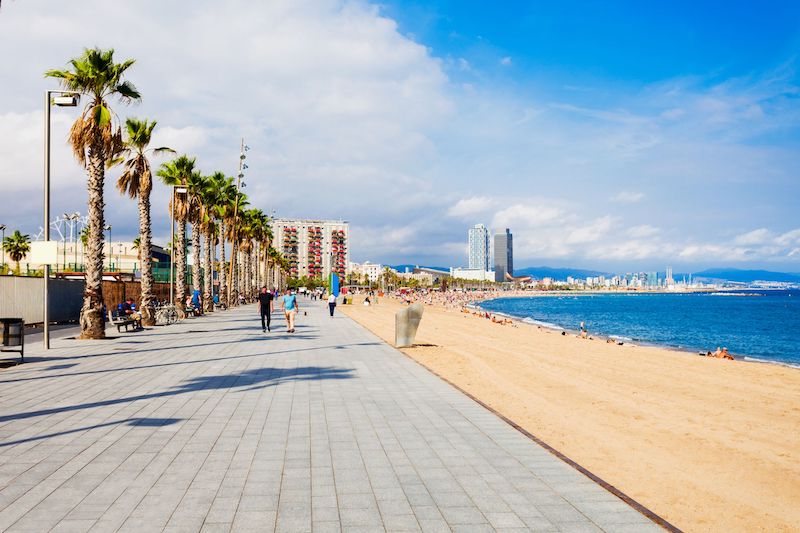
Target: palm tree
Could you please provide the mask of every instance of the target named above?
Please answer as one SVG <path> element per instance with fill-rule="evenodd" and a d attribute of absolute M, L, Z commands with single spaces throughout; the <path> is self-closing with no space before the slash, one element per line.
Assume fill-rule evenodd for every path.
<path fill-rule="evenodd" d="M 126 60 L 121 63 L 114 63 L 113 49 L 104 50 L 86 48 L 80 57 L 71 60 L 67 70 L 48 70 L 45 76 L 59 79 L 64 89 L 78 92 L 88 96 L 88 103 L 71 128 L 69 140 L 76 158 L 88 171 L 88 217 L 89 221 L 88 253 L 86 257 L 86 285 L 80 319 L 81 333 L 79 338 L 96 339 L 105 338 L 105 323 L 103 313 L 102 281 L 104 233 L 104 199 L 103 194 L 106 162 L 117 154 L 122 147 L 122 135 L 118 122 L 108 104 L 110 98 L 115 97 L 125 103 L 140 100 L 140 94 L 131 82 L 122 80 L 125 72 L 134 64 L 134 60 Z"/>
<path fill-rule="evenodd" d="M 175 278 L 174 297 L 180 317 L 185 317 L 184 306 L 186 291 L 186 224 L 189 213 L 189 199 L 188 194 L 175 194 L 171 200 L 170 209 L 174 209 L 175 220 L 177 224 L 176 235 L 176 242 L 172 244 L 174 251 L 176 273 Z M 181 186 L 186 187 L 189 179 L 194 171 L 195 158 L 191 158 L 186 155 L 182 155 L 173 160 L 162 164 L 157 173 L 165 184 L 171 186 Z"/>
<path fill-rule="evenodd" d="M 141 298 L 140 307 L 143 325 L 150 326 L 155 324 L 153 309 L 154 296 L 153 291 L 154 282 L 152 273 L 151 250 L 152 231 L 151 220 L 150 198 L 152 190 L 152 170 L 147 154 L 175 153 L 172 149 L 164 147 L 156 148 L 148 148 L 157 122 L 132 118 L 127 118 L 126 123 L 127 138 L 119 157 L 111 164 L 123 164 L 123 172 L 117 181 L 117 187 L 121 194 L 127 194 L 131 199 L 138 198 L 140 236 L 133 242 L 138 251 L 141 271 Z"/>
<path fill-rule="evenodd" d="M 192 252 L 193 256 L 192 271 L 192 280 L 193 290 L 201 294 L 202 289 L 201 266 L 202 248 L 201 250 L 201 228 L 205 214 L 206 207 L 203 203 L 203 197 L 207 184 L 207 179 L 198 170 L 191 173 L 187 182 L 189 205 L 188 221 L 192 223 Z"/>
<path fill-rule="evenodd" d="M 240 224 L 239 220 L 249 204 L 246 194 L 234 191 L 232 205 L 228 212 L 228 217 L 226 221 L 228 239 L 231 243 L 231 255 L 229 267 L 229 277 L 230 281 L 228 306 L 238 305 L 239 281 L 239 271 L 236 265 L 236 258 L 238 251 L 238 236 L 240 228 Z"/>
<path fill-rule="evenodd" d="M 200 224 L 200 228 L 203 233 L 205 242 L 203 261 L 204 274 L 203 285 L 203 300 L 205 312 L 213 312 L 214 308 L 213 301 L 213 262 L 216 255 L 216 240 L 218 229 L 216 222 L 216 209 L 219 191 L 216 186 L 219 173 L 224 181 L 224 174 L 216 172 L 206 178 L 201 200 L 204 207 Z"/>
<path fill-rule="evenodd" d="M 219 221 L 219 227 L 218 231 L 220 239 L 221 249 L 219 264 L 219 278 L 220 286 L 219 291 L 220 301 L 227 304 L 229 301 L 226 270 L 226 259 L 225 244 L 227 236 L 226 227 L 227 222 L 232 216 L 236 194 L 236 188 L 233 182 L 233 178 L 226 177 L 222 172 L 216 172 L 209 177 L 209 186 L 213 190 L 214 198 L 214 208 L 213 210 L 214 218 Z"/>
<path fill-rule="evenodd" d="M 16 264 L 15 272 L 18 276 L 20 272 L 20 261 L 27 255 L 30 250 L 30 236 L 27 234 L 21 234 L 20 230 L 15 230 L 12 235 L 5 237 L 3 244 L 5 251 Z"/>

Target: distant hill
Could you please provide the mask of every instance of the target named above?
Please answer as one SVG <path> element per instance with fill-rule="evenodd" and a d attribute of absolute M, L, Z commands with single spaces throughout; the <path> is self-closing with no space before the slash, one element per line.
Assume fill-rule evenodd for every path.
<path fill-rule="evenodd" d="M 726 268 L 719 268 L 715 269 L 709 269 L 691 274 L 694 280 L 721 280 L 745 283 L 756 281 L 785 282 L 796 283 L 800 283 L 800 273 L 794 273 L 776 272 L 764 270 L 749 270 Z"/>
<path fill-rule="evenodd" d="M 403 264 L 399 265 L 388 265 L 393 269 L 400 273 L 406 272 L 406 267 L 410 271 L 419 266 L 426 268 L 438 270 L 449 273 L 450 269 L 446 267 L 432 266 L 425 266 L 410 264 Z"/>
<path fill-rule="evenodd" d="M 566 280 L 569 277 L 579 278 L 584 279 L 588 277 L 594 277 L 603 275 L 609 277 L 614 275 L 608 272 L 571 268 L 557 268 L 542 266 L 537 267 L 529 267 L 520 269 L 514 268 L 514 276 L 532 276 L 533 278 L 540 279 L 547 277 L 562 281 Z"/>

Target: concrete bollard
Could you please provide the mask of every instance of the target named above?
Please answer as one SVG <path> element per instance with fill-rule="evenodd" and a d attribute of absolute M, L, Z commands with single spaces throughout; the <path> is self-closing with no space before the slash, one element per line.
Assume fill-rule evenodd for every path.
<path fill-rule="evenodd" d="M 413 346 L 418 327 L 422 317 L 423 311 L 423 307 L 421 303 L 415 303 L 396 313 L 395 343 L 396 347 L 409 347 Z"/>

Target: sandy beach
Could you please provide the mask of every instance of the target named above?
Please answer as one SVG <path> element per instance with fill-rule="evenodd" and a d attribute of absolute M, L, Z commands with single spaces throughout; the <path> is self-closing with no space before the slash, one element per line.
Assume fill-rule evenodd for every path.
<path fill-rule="evenodd" d="M 427 305 L 417 338 L 419 345 L 403 352 L 477 398 L 578 463 L 685 531 L 800 531 L 800 370 L 775 365 L 705 358 L 660 348 L 609 344 L 600 339 L 586 340 L 525 324 L 502 325 L 438 305 Z M 394 314 L 404 304 L 386 297 L 376 305 L 365 307 L 357 295 L 355 305 L 339 305 L 339 309 L 387 341 L 394 341 Z"/>

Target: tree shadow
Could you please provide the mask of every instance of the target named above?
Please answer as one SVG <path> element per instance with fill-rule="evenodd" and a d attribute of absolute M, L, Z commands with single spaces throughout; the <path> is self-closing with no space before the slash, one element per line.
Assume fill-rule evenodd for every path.
<path fill-rule="evenodd" d="M 273 333 L 266 337 L 261 335 L 248 337 L 236 336 L 235 340 L 231 340 L 216 342 L 163 346 L 139 349 L 128 349 L 122 346 L 112 349 L 111 351 L 85 355 L 65 356 L 55 356 L 51 357 L 43 356 L 32 356 L 26 357 L 26 362 L 36 362 L 59 361 L 99 357 L 113 355 L 119 355 L 123 352 L 131 354 L 136 354 L 154 352 L 168 351 L 187 348 L 194 348 L 235 344 L 246 342 L 267 342 L 270 338 L 277 339 L 292 338 L 305 340 L 316 339 L 319 335 L 291 334 L 285 333 Z M 130 344 L 122 342 L 120 344 Z"/>
<path fill-rule="evenodd" d="M 162 427 L 177 423 L 183 419 L 174 418 L 133 418 L 109 422 L 67 430 L 59 432 L 47 434 L 4 442 L 0 442 L 0 447 L 6 447 L 18 444 L 37 441 L 65 435 L 87 431 L 100 428 L 124 424 L 132 426 L 155 427 Z"/>
<path fill-rule="evenodd" d="M 352 347 L 363 346 L 377 346 L 382 344 L 378 342 L 364 342 L 341 345 L 319 346 L 302 348 L 224 357 L 215 357 L 203 359 L 151 364 L 94 370 L 61 374 L 53 374 L 0 380 L 0 384 L 51 379 L 66 377 L 74 377 L 145 369 L 167 367 L 238 359 L 309 351 L 335 349 L 333 350 L 344 350 Z M 64 369 L 76 366 L 80 363 L 56 365 L 37 370 L 41 372 L 62 368 Z"/>
<path fill-rule="evenodd" d="M 167 397 L 204 390 L 232 389 L 238 387 L 249 387 L 245 390 L 253 390 L 276 386 L 289 381 L 301 381 L 335 379 L 349 379 L 353 377 L 353 369 L 330 367 L 307 366 L 290 368 L 265 367 L 236 373 L 214 376 L 201 376 L 190 379 L 168 391 L 126 397 L 33 411 L 0 416 L 0 423 L 15 420 L 19 420 L 60 413 L 113 405 L 156 398 Z"/>

